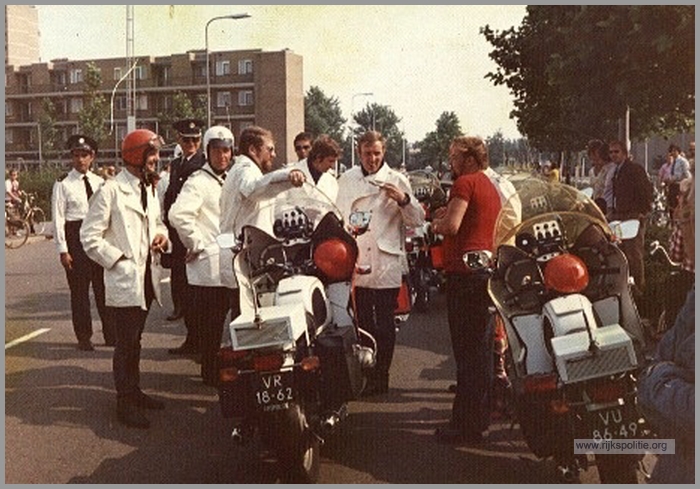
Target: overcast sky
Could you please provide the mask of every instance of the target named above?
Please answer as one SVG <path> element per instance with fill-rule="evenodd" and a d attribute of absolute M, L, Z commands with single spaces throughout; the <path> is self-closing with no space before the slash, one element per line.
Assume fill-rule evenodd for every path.
<path fill-rule="evenodd" d="M 287 48 L 304 57 L 304 90 L 315 84 L 328 96 L 338 97 L 345 119 L 371 101 L 390 106 L 400 118 L 409 141 L 420 140 L 435 127 L 435 122 L 443 111 L 455 111 L 466 133 L 488 137 L 500 129 L 508 139 L 519 137 L 515 122 L 507 117 L 512 108 L 511 97 L 506 87 L 495 87 L 483 76 L 497 67 L 488 56 L 491 47 L 478 30 L 487 24 L 499 30 L 519 25 L 525 14 L 525 6 L 330 6 L 318 5 L 296 6 L 203 6 L 135 5 L 135 54 L 159 56 L 205 48 L 205 26 L 208 20 L 219 15 L 249 13 L 249 19 L 214 21 L 209 28 L 209 50 L 262 49 L 270 52 Z M 126 6 L 64 6 L 38 5 L 42 62 L 58 58 L 83 59 L 120 57 L 126 54 Z M 372 97 L 354 96 L 364 92 L 374 93 Z"/>

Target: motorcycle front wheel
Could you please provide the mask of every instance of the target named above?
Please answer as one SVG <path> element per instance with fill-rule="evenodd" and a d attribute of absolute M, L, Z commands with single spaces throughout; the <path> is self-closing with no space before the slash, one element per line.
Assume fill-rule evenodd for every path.
<path fill-rule="evenodd" d="M 316 483 L 320 470 L 320 441 L 307 426 L 305 414 L 298 404 L 293 404 L 280 415 L 277 433 L 277 452 L 281 473 L 282 483 Z"/>

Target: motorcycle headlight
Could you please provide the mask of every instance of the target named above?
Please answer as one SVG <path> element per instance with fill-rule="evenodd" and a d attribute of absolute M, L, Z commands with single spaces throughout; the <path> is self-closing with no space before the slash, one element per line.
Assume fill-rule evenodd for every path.
<path fill-rule="evenodd" d="M 544 271 L 544 281 L 547 288 L 552 289 L 558 292 L 567 294 L 580 292 L 588 286 L 589 280 L 589 276 L 587 268 L 585 264 L 578 256 L 571 254 L 563 254 L 554 257 L 547 262 Z"/>

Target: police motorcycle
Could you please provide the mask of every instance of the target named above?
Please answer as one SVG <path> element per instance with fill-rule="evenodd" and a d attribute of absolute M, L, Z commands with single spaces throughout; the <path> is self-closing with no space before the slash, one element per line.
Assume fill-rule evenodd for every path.
<path fill-rule="evenodd" d="M 242 229 L 241 236 L 235 240 L 233 235 L 219 235 L 218 245 L 234 249 L 234 269 L 241 293 L 241 315 L 229 324 L 230 345 L 220 349 L 220 404 L 223 416 L 234 419 L 233 441 L 248 446 L 254 437 L 277 459 L 284 482 L 311 483 L 317 481 L 320 465 L 320 447 L 323 441 L 347 415 L 347 402 L 357 397 L 366 384 L 364 370 L 374 366 L 376 345 L 369 334 L 355 327 L 349 302 L 352 276 L 355 271 L 358 249 L 353 235 L 345 228 L 340 212 L 321 191 L 309 184 L 282 193 L 263 204 L 251 215 L 238 215 L 233 229 Z M 350 216 L 356 234 L 366 230 L 370 216 Z"/>
<path fill-rule="evenodd" d="M 576 188 L 529 178 L 516 184 L 517 193 L 505 204 L 497 221 L 494 236 L 495 261 L 488 251 L 467 253 L 463 258 L 468 267 L 490 273 L 488 290 L 495 306 L 494 320 L 504 329 L 507 343 L 505 361 L 509 379 L 511 407 L 526 442 L 536 457 L 555 459 L 559 475 L 566 481 L 574 481 L 589 462 L 587 454 L 574 454 L 574 439 L 602 441 L 643 438 L 646 433 L 644 421 L 637 408 L 635 378 L 643 363 L 644 338 L 640 318 L 630 292 L 628 263 L 615 242 L 637 236 L 639 221 L 608 223 L 596 204 Z M 636 483 L 639 455 L 594 455 L 601 482 Z M 523 219 L 516 225 L 508 216 L 519 205 Z"/>
<path fill-rule="evenodd" d="M 409 269 L 409 284 L 413 301 L 413 306 L 417 312 L 426 312 L 431 298 L 431 288 L 437 288 L 441 283 L 441 278 L 438 270 L 434 268 L 431 258 L 431 247 L 438 244 L 438 237 L 431 231 L 430 222 L 432 213 L 436 208 L 446 205 L 446 195 L 436 176 L 425 170 L 413 170 L 407 174 L 414 196 L 423 206 L 426 212 L 426 220 L 422 226 L 415 228 L 407 228 L 405 235 L 405 248 Z"/>

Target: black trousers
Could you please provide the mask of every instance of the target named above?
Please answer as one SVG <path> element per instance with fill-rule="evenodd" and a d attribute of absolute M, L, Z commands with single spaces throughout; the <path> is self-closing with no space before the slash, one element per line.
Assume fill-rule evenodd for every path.
<path fill-rule="evenodd" d="M 377 342 L 377 361 L 373 375 L 379 381 L 387 381 L 395 347 L 396 333 L 394 318 L 394 312 L 396 308 L 399 288 L 379 289 L 356 287 L 354 291 L 357 310 L 357 316 L 359 327 L 372 334 Z"/>
<path fill-rule="evenodd" d="M 492 381 L 494 333 L 490 320 L 488 309 L 491 302 L 487 292 L 487 275 L 474 273 L 465 275 L 447 274 L 446 293 L 448 320 L 453 351 L 457 369 L 457 386 L 453 406 L 451 423 L 454 428 L 463 430 L 467 433 L 482 432 L 489 428 L 489 402 L 490 386 Z"/>
<path fill-rule="evenodd" d="M 201 372 L 202 378 L 213 383 L 218 379 L 219 366 L 217 362 L 217 354 L 220 348 L 227 313 L 231 310 L 233 320 L 240 314 L 240 302 L 238 290 L 225 287 L 215 287 L 191 286 L 194 293 L 194 310 L 199 336 L 199 347 L 201 354 Z"/>
<path fill-rule="evenodd" d="M 185 258 L 187 251 L 177 235 L 177 233 L 174 229 L 170 228 L 169 236 L 172 242 L 171 263 L 171 294 L 174 308 L 174 312 L 180 312 L 183 314 L 185 326 L 187 331 L 185 342 L 191 345 L 197 345 L 199 342 L 199 334 L 197 330 L 197 323 L 194 302 L 194 290 L 188 283 L 187 279 Z"/>
<path fill-rule="evenodd" d="M 72 258 L 72 270 L 65 270 L 70 292 L 72 322 L 75 334 L 79 342 L 85 342 L 90 341 L 93 333 L 89 291 L 91 283 L 99 316 L 101 320 L 104 339 L 106 343 L 114 343 L 114 319 L 105 306 L 105 290 L 103 278 L 103 268 L 87 256 L 83 249 L 80 239 L 79 232 L 82 221 L 71 221 L 65 223 L 65 231 L 68 251 Z"/>
<path fill-rule="evenodd" d="M 108 307 L 114 315 L 116 324 L 116 342 L 113 359 L 113 374 L 118 400 L 130 398 L 140 390 L 140 371 L 139 367 L 141 348 L 141 339 L 149 309 L 154 297 L 153 287 L 150 270 L 150 266 L 146 267 L 145 285 L 146 303 L 147 311 L 137 307 Z"/>

